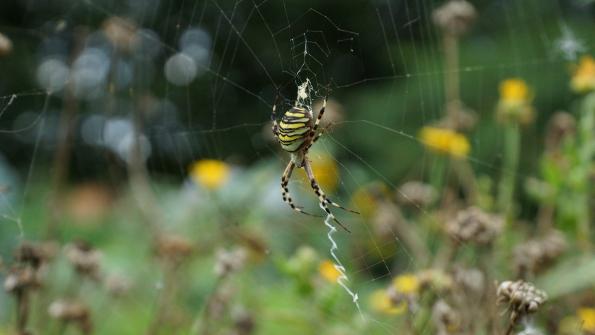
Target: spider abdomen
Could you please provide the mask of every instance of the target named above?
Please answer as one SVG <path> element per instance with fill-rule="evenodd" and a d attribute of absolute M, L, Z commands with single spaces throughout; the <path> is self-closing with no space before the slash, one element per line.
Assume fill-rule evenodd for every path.
<path fill-rule="evenodd" d="M 312 120 L 309 113 L 305 109 L 294 107 L 284 114 L 279 125 L 277 137 L 283 149 L 289 152 L 296 152 L 303 146 L 312 128 Z"/>

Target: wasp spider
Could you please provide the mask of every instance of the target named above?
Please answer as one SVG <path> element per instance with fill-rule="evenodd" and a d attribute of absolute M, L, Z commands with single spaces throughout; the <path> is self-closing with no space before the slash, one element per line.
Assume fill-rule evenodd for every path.
<path fill-rule="evenodd" d="M 272 118 L 273 122 L 272 131 L 284 150 L 291 154 L 291 159 L 286 168 L 281 178 L 281 185 L 283 201 L 287 203 L 293 210 L 308 215 L 313 215 L 302 210 L 302 208 L 295 206 L 289 193 L 288 184 L 294 168 L 304 168 L 311 185 L 319 200 L 320 206 L 336 223 L 344 229 L 349 232 L 349 230 L 337 220 L 328 207 L 329 204 L 347 211 L 359 214 L 349 209 L 345 208 L 329 199 L 320 187 L 315 177 L 310 163 L 307 156 L 309 148 L 323 135 L 324 130 L 318 131 L 320 122 L 324 114 L 327 101 L 325 96 L 322 107 L 314 122 L 314 116 L 312 110 L 311 104 L 307 102 L 309 98 L 309 93 L 312 87 L 310 82 L 307 78 L 306 82 L 299 86 L 296 100 L 294 106 L 285 112 L 279 123 L 276 116 L 277 100 L 272 108 Z"/>

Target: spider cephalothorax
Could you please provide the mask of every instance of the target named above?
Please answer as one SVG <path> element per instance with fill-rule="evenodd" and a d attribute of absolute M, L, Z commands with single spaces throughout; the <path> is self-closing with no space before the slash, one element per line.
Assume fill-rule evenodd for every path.
<path fill-rule="evenodd" d="M 312 187 L 319 199 L 321 208 L 339 225 L 349 232 L 334 216 L 328 207 L 329 204 L 342 209 L 352 212 L 357 213 L 343 207 L 329 199 L 322 190 L 316 180 L 307 156 L 308 151 L 313 144 L 318 140 L 324 131 L 318 131 L 319 125 L 326 109 L 327 98 L 324 99 L 322 107 L 315 120 L 312 110 L 311 105 L 305 102 L 309 99 L 309 94 L 312 87 L 310 81 L 308 80 L 298 87 L 298 92 L 295 105 L 284 113 L 279 123 L 276 118 L 276 113 L 277 103 L 273 105 L 272 115 L 273 123 L 272 131 L 283 149 L 291 154 L 291 160 L 285 170 L 281 179 L 282 196 L 284 201 L 294 210 L 304 214 L 311 215 L 293 204 L 288 187 L 289 180 L 295 167 L 304 168 L 309 179 Z"/>

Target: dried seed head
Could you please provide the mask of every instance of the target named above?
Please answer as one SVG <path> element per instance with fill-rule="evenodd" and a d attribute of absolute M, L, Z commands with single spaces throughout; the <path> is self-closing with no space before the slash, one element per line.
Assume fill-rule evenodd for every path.
<path fill-rule="evenodd" d="M 471 268 L 455 267 L 453 271 L 453 277 L 458 289 L 462 291 L 467 293 L 467 295 L 472 295 L 476 297 L 480 296 L 483 294 L 485 287 L 485 277 L 482 271 L 475 268 Z"/>
<path fill-rule="evenodd" d="M 100 265 L 102 256 L 101 252 L 87 243 L 82 241 L 78 241 L 65 246 L 66 257 L 73 266 L 78 274 L 82 276 L 87 276 L 94 280 L 100 280 Z"/>
<path fill-rule="evenodd" d="M 381 237 L 385 237 L 389 239 L 393 238 L 396 226 L 404 220 L 400 210 L 394 203 L 387 201 L 382 201 L 377 204 L 376 212 L 371 220 L 371 222 L 375 235 Z"/>
<path fill-rule="evenodd" d="M 192 242 L 188 239 L 182 236 L 170 234 L 161 234 L 157 239 L 155 243 L 155 252 L 157 256 L 165 260 L 171 261 L 172 263 L 177 264 L 187 259 L 193 253 L 194 249 Z"/>
<path fill-rule="evenodd" d="M 511 281 L 505 281 L 500 284 L 497 290 L 497 299 L 500 304 L 506 304 L 511 311 L 511 323 L 514 324 L 522 317 L 536 312 L 541 305 L 547 300 L 547 296 L 545 292 L 536 288 L 530 283 L 521 280 L 513 282 Z"/>
<path fill-rule="evenodd" d="M 29 266 L 20 265 L 12 267 L 5 279 L 4 284 L 4 288 L 7 292 L 12 293 L 18 293 L 23 292 L 30 289 L 36 289 L 40 287 L 42 282 L 42 278 L 38 271 Z"/>
<path fill-rule="evenodd" d="M 576 121 L 573 115 L 565 112 L 556 112 L 551 118 L 548 124 L 546 135 L 546 147 L 548 151 L 552 151 L 560 147 L 564 140 L 566 138 L 576 133 Z"/>
<path fill-rule="evenodd" d="M 474 127 L 478 120 L 477 114 L 471 109 L 466 106 L 459 100 L 454 100 L 447 103 L 446 110 L 446 115 L 438 121 L 437 125 L 441 127 L 451 129 L 462 132 L 471 130 Z"/>
<path fill-rule="evenodd" d="M 516 270 L 519 275 L 523 276 L 528 273 L 535 274 L 545 269 L 555 261 L 558 257 L 564 253 L 567 248 L 567 244 L 563 234 L 558 231 L 552 231 L 543 238 L 530 240 L 516 247 L 514 251 L 514 261 Z"/>
<path fill-rule="evenodd" d="M 48 311 L 49 315 L 53 318 L 61 321 L 67 324 L 74 324 L 80 329 L 82 333 L 87 334 L 91 333 L 92 326 L 89 308 L 84 304 L 76 301 L 60 300 L 56 300 L 50 304 Z"/>
<path fill-rule="evenodd" d="M 230 274 L 242 268 L 246 262 L 247 254 L 246 250 L 243 248 L 236 248 L 230 251 L 224 250 L 219 250 L 216 255 L 216 261 L 214 270 L 217 275 L 221 278 L 227 277 Z"/>
<path fill-rule="evenodd" d="M 451 289 L 453 285 L 453 281 L 452 277 L 448 274 L 440 270 L 434 269 L 428 269 L 420 271 L 416 274 L 419 281 L 421 291 L 428 289 L 436 291 L 446 291 Z"/>
<path fill-rule="evenodd" d="M 438 335 L 459 334 L 460 332 L 460 318 L 457 312 L 442 299 L 437 301 L 434 305 L 432 309 L 432 319 L 436 327 Z"/>
<path fill-rule="evenodd" d="M 15 253 L 15 258 L 18 262 L 29 265 L 35 269 L 39 269 L 42 265 L 50 259 L 53 258 L 56 253 L 57 249 L 57 244 L 50 242 L 35 244 L 31 242 L 23 242 L 17 249 Z"/>
<path fill-rule="evenodd" d="M 432 18 L 435 25 L 439 27 L 444 33 L 456 36 L 460 36 L 467 32 L 477 17 L 477 12 L 472 4 L 464 0 L 450 0 L 443 5 L 435 9 L 432 14 Z"/>
<path fill-rule="evenodd" d="M 398 188 L 396 196 L 399 203 L 404 206 L 411 206 L 416 208 L 425 207 L 431 204 L 435 201 L 437 194 L 434 188 L 430 185 L 417 181 L 411 181 L 405 183 Z"/>
<path fill-rule="evenodd" d="M 108 276 L 105 280 L 105 286 L 107 290 L 112 296 L 119 297 L 124 295 L 129 292 L 132 287 L 132 283 L 130 282 L 129 278 L 119 275 L 113 274 Z"/>
<path fill-rule="evenodd" d="M 255 326 L 255 322 L 254 317 L 242 306 L 233 308 L 232 313 L 232 317 L 234 325 L 234 330 L 232 334 L 237 335 L 249 335 L 254 333 Z"/>
<path fill-rule="evenodd" d="M 446 230 L 453 240 L 459 243 L 474 243 L 480 245 L 486 245 L 493 242 L 502 229 L 504 222 L 502 218 L 498 216 L 488 214 L 476 207 L 471 207 L 458 212 L 456 218 L 448 222 L 446 226 Z"/>

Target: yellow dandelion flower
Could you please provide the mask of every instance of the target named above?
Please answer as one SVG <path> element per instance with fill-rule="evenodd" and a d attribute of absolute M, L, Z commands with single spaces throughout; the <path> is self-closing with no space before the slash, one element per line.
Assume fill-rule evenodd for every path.
<path fill-rule="evenodd" d="M 392 302 L 385 289 L 378 289 L 373 292 L 370 296 L 369 303 L 372 309 L 376 312 L 389 315 L 394 315 L 401 314 L 406 311 L 407 307 L 407 303 L 404 301 L 396 305 Z"/>
<path fill-rule="evenodd" d="M 325 154 L 320 155 L 314 155 L 311 164 L 313 172 L 321 188 L 327 192 L 331 192 L 335 191 L 338 185 L 339 181 L 339 170 L 336 162 L 332 156 Z M 306 185 L 310 184 L 305 173 L 303 172 L 301 176 Z"/>
<path fill-rule="evenodd" d="M 577 314 L 581 321 L 582 325 L 582 329 L 590 333 L 595 333 L 595 308 L 582 308 L 578 309 Z"/>
<path fill-rule="evenodd" d="M 517 78 L 513 78 L 502 81 L 500 84 L 499 90 L 500 94 L 500 100 L 506 103 L 513 104 L 522 104 L 530 102 L 532 98 L 532 93 L 525 81 L 521 79 Z"/>
<path fill-rule="evenodd" d="M 212 190 L 220 188 L 228 181 L 230 174 L 230 166 L 222 161 L 211 159 L 204 159 L 193 163 L 190 168 L 190 178 L 196 183 L 208 189 Z"/>
<path fill-rule="evenodd" d="M 467 156 L 470 150 L 470 144 L 466 136 L 449 129 L 433 127 L 423 127 L 419 134 L 420 141 L 430 150 L 438 153 L 450 155 L 451 157 L 458 158 L 463 158 Z"/>
<path fill-rule="evenodd" d="M 404 274 L 396 277 L 393 281 L 393 286 L 397 292 L 408 295 L 414 295 L 418 293 L 420 287 L 420 283 L 418 277 L 412 274 Z"/>
<path fill-rule="evenodd" d="M 576 92 L 582 93 L 595 90 L 595 59 L 590 56 L 583 56 L 575 70 L 573 75 L 571 79 L 571 88 Z"/>
<path fill-rule="evenodd" d="M 531 104 L 533 97 L 532 91 L 524 80 L 517 78 L 511 78 L 501 82 L 499 87 L 500 97 L 497 109 L 497 116 L 500 121 L 508 122 L 509 121 L 515 121 L 524 124 L 531 122 L 534 116 L 534 111 Z"/>
<path fill-rule="evenodd" d="M 319 268 L 319 273 L 323 278 L 329 282 L 333 283 L 337 283 L 338 280 L 342 273 L 338 270 L 333 262 L 329 260 L 325 260 L 320 263 Z"/>

